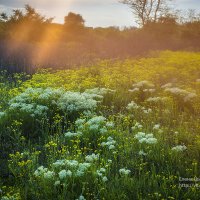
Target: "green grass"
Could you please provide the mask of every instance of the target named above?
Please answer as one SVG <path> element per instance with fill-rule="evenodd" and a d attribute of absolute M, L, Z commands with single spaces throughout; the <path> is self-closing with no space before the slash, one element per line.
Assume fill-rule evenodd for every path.
<path fill-rule="evenodd" d="M 0 157 L 1 165 L 0 198 L 4 200 L 8 199 L 25 200 L 56 199 L 60 200 L 69 199 L 122 199 L 126 200 L 131 199 L 151 200 L 158 199 L 200 199 L 200 184 L 198 180 L 200 173 L 199 165 L 200 153 L 200 53 L 184 52 L 171 52 L 167 51 L 153 54 L 146 58 L 132 59 L 121 61 L 101 61 L 94 66 L 88 67 L 83 66 L 74 70 L 42 70 L 30 77 L 18 74 L 10 81 L 5 73 L 1 74 L 0 96 L 1 100 L 0 105 L 0 141 L 1 153 Z M 172 84 L 163 86 L 168 83 Z"/>

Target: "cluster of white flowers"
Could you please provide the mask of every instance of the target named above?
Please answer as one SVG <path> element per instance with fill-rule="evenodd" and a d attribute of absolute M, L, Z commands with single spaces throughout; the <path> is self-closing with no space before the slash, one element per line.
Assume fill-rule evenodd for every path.
<path fill-rule="evenodd" d="M 135 89 L 130 89 L 127 91 L 134 93 L 135 92 L 139 92 L 141 90 L 138 88 L 133 88 Z"/>
<path fill-rule="evenodd" d="M 47 89 L 39 88 L 28 88 L 22 93 L 10 100 L 9 105 L 9 110 L 14 112 L 14 111 L 27 113 L 31 115 L 32 117 L 39 116 L 45 116 L 50 109 L 50 107 L 53 107 L 64 112 L 70 113 L 79 112 L 93 112 L 96 108 L 99 101 L 100 103 L 103 97 L 103 96 L 106 92 L 111 91 L 111 90 L 103 88 L 102 90 L 101 88 L 97 90 L 96 89 L 92 90 L 88 90 L 88 94 L 87 92 L 82 93 L 78 92 L 65 91 L 61 89 L 45 88 Z"/>
<path fill-rule="evenodd" d="M 134 126 L 130 128 L 133 130 L 135 130 L 143 128 L 143 126 L 138 122 L 136 122 Z"/>
<path fill-rule="evenodd" d="M 91 155 L 87 155 L 85 158 L 86 162 L 92 163 L 93 162 L 98 160 L 99 158 L 99 154 L 96 154 L 92 153 Z"/>
<path fill-rule="evenodd" d="M 89 111 L 94 110 L 97 106 L 98 101 L 94 99 L 96 98 L 94 97 L 100 98 L 100 96 L 99 95 L 89 94 L 88 93 L 72 92 L 69 91 L 65 93 L 58 99 L 57 104 L 58 108 L 59 108 L 64 111 L 66 111 L 69 113 L 84 111 Z M 102 95 L 101 98 L 103 98 Z"/>
<path fill-rule="evenodd" d="M 48 171 L 43 174 L 45 180 L 46 179 L 53 179 L 55 175 L 55 172 L 51 171 L 48 170 Z"/>
<path fill-rule="evenodd" d="M 100 169 L 96 171 L 97 175 L 102 178 L 103 183 L 104 182 L 108 181 L 108 178 L 105 176 L 106 170 L 105 168 L 100 168 Z"/>
<path fill-rule="evenodd" d="M 152 93 L 156 91 L 154 88 L 152 89 L 144 89 L 143 92 L 147 92 Z"/>
<path fill-rule="evenodd" d="M 163 85 L 162 84 L 161 88 L 164 89 L 172 87 L 174 85 L 171 83 L 167 83 Z"/>
<path fill-rule="evenodd" d="M 197 95 L 196 93 L 189 92 L 183 89 L 181 89 L 177 87 L 172 87 L 174 88 L 167 88 L 166 87 L 165 92 L 169 92 L 171 94 L 177 96 L 181 96 L 179 97 L 183 98 L 184 102 L 187 102 L 195 98 Z"/>
<path fill-rule="evenodd" d="M 173 146 L 172 150 L 177 152 L 181 152 L 187 149 L 188 148 L 184 145 L 178 145 L 174 147 Z"/>
<path fill-rule="evenodd" d="M 84 196 L 82 195 L 80 195 L 78 199 L 75 200 L 86 200 Z"/>
<path fill-rule="evenodd" d="M 153 128 L 155 130 L 159 130 L 160 128 L 160 124 L 155 124 Z"/>
<path fill-rule="evenodd" d="M 153 87 L 154 87 L 154 84 L 153 84 L 148 81 L 144 80 L 145 81 L 141 81 L 136 83 L 132 85 L 133 89 L 129 89 L 129 92 L 133 92 L 132 93 L 141 91 L 146 92 L 152 93 L 156 91 L 155 90 Z"/>
<path fill-rule="evenodd" d="M 109 136 L 107 139 L 107 142 L 102 142 L 101 145 L 102 147 L 106 147 L 110 150 L 116 149 L 115 148 L 115 146 L 116 142 L 113 138 Z"/>
<path fill-rule="evenodd" d="M 36 177 L 40 176 L 46 172 L 48 171 L 48 169 L 43 167 L 44 166 L 40 166 L 34 173 L 34 174 Z"/>
<path fill-rule="evenodd" d="M 74 132 L 67 132 L 64 134 L 66 138 L 78 137 L 82 135 L 82 132 L 72 133 Z"/>
<path fill-rule="evenodd" d="M 131 172 L 130 170 L 123 168 L 119 170 L 120 175 L 125 176 L 129 175 Z"/>
<path fill-rule="evenodd" d="M 132 102 L 128 104 L 126 108 L 128 109 L 126 110 L 135 110 L 141 107 L 138 105 L 133 101 L 130 101 Z"/>
<path fill-rule="evenodd" d="M 142 150 L 140 150 L 138 154 L 138 155 L 142 156 L 146 156 L 148 154 L 146 153 Z"/>
<path fill-rule="evenodd" d="M 133 101 L 130 101 L 132 102 L 127 105 L 126 109 L 130 111 L 135 110 L 139 110 L 146 114 L 148 114 L 152 112 L 152 109 L 148 108 L 147 110 L 146 108 L 139 105 Z"/>
<path fill-rule="evenodd" d="M 142 109 L 143 113 L 148 114 L 152 112 L 152 109 L 150 108 L 147 109 L 143 107 L 141 107 L 141 111 Z"/>
<path fill-rule="evenodd" d="M 78 130 L 83 132 L 85 130 L 97 133 L 104 134 L 109 130 L 107 129 L 112 129 L 114 127 L 114 123 L 112 122 L 107 121 L 107 119 L 105 117 L 101 116 L 95 116 L 91 118 L 87 121 L 85 120 L 87 119 L 77 119 L 75 122 L 75 124 L 78 129 Z"/>
<path fill-rule="evenodd" d="M 58 174 L 60 179 L 62 180 L 66 178 L 67 177 L 71 177 L 72 175 L 72 171 L 70 170 L 66 170 L 65 169 L 61 170 Z"/>
<path fill-rule="evenodd" d="M 168 100 L 168 98 L 166 97 L 150 97 L 145 101 L 152 103 L 164 102 Z"/>
<path fill-rule="evenodd" d="M 143 132 L 138 132 L 135 136 L 135 137 L 139 142 L 140 143 L 152 144 L 156 144 L 157 143 L 157 139 L 155 138 L 154 138 L 153 134 L 147 134 Z"/>
<path fill-rule="evenodd" d="M 79 163 L 79 162 L 75 160 L 70 160 L 64 159 L 62 160 L 58 160 L 50 165 L 52 166 L 52 170 L 47 169 L 49 168 L 43 168 L 45 167 L 41 166 L 34 172 L 34 176 L 38 178 L 42 178 L 47 179 L 56 180 L 54 184 L 55 186 L 60 184 L 61 182 L 67 178 L 76 177 L 80 177 L 85 175 L 85 174 L 91 166 L 91 163 L 86 162 L 82 163 Z"/>

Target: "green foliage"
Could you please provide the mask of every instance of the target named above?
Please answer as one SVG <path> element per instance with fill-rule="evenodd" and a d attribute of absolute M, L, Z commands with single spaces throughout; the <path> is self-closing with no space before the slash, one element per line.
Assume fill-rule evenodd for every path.
<path fill-rule="evenodd" d="M 153 54 L 147 58 L 109 61 L 101 61 L 90 67 L 83 67 L 79 69 L 54 71 L 44 70 L 35 74 L 28 80 L 22 81 L 15 85 L 5 82 L 0 91 L 2 95 L 8 94 L 2 104 L 0 115 L 1 135 L 1 152 L 0 156 L 1 178 L 1 199 L 15 199 L 19 200 L 34 199 L 56 199 L 60 200 L 69 199 L 152 199 L 199 199 L 200 195 L 198 177 L 200 173 L 199 163 L 200 141 L 199 133 L 200 127 L 200 84 L 199 63 L 200 57 L 199 53 L 177 52 L 171 52 L 167 51 Z M 38 112 L 39 106 L 46 106 L 42 112 Z M 33 137 L 34 132 L 36 134 L 37 142 Z M 2 80 L 6 75 L 1 76 Z M 33 121 L 38 121 L 38 125 Z"/>

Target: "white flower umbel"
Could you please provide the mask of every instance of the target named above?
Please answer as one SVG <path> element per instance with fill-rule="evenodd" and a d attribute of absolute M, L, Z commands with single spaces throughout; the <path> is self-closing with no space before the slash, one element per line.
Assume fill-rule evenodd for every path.
<path fill-rule="evenodd" d="M 91 155 L 87 155 L 85 158 L 86 161 L 89 162 L 93 162 L 98 160 L 99 158 L 99 154 L 96 154 L 92 153 Z"/>
<path fill-rule="evenodd" d="M 107 139 L 107 142 L 102 142 L 101 145 L 102 147 L 106 147 L 110 150 L 116 149 L 115 148 L 115 146 L 116 142 L 113 138 L 109 136 Z"/>
<path fill-rule="evenodd" d="M 64 134 L 66 138 L 78 137 L 82 135 L 82 133 L 80 132 L 74 133 L 70 132 L 68 132 Z"/>
<path fill-rule="evenodd" d="M 138 154 L 138 155 L 142 156 L 146 156 L 148 154 L 146 153 L 142 150 L 140 150 Z"/>
<path fill-rule="evenodd" d="M 67 171 L 65 169 L 61 171 L 58 173 L 60 179 L 62 180 L 66 178 L 67 176 Z"/>
<path fill-rule="evenodd" d="M 179 87 L 176 87 L 172 88 L 166 88 L 165 91 L 175 96 L 179 96 L 179 97 L 183 98 L 184 102 L 186 102 L 190 101 L 196 97 L 197 97 L 197 94 L 192 92 L 189 92 L 183 89 L 177 88 Z"/>
<path fill-rule="evenodd" d="M 130 101 L 132 102 L 128 104 L 126 108 L 128 110 L 135 110 L 141 107 L 138 105 L 133 101 Z"/>
<path fill-rule="evenodd" d="M 187 149 L 188 148 L 184 145 L 178 145 L 174 147 L 173 146 L 172 151 L 181 152 Z"/>
<path fill-rule="evenodd" d="M 139 143 L 154 144 L 158 143 L 157 142 L 157 140 L 158 139 L 154 138 L 153 134 L 147 134 L 143 132 L 138 132 L 135 136 L 134 138 L 138 140 Z"/>
<path fill-rule="evenodd" d="M 123 168 L 119 170 L 120 175 L 125 176 L 129 175 L 129 174 L 132 172 L 128 169 Z"/>

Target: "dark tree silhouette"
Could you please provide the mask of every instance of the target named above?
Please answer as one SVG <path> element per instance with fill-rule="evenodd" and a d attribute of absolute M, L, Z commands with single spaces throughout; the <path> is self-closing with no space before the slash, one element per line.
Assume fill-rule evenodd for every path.
<path fill-rule="evenodd" d="M 150 21 L 156 22 L 159 18 L 159 17 L 168 12 L 169 8 L 167 5 L 167 2 L 171 0 L 120 0 L 120 2 L 121 2 L 128 5 L 132 10 L 137 20 L 138 24 L 143 26 Z"/>
<path fill-rule="evenodd" d="M 69 12 L 67 16 L 65 16 L 64 21 L 65 21 L 64 24 L 65 28 L 71 31 L 79 31 L 83 29 L 84 27 L 85 20 L 83 18 L 80 14 L 72 13 L 74 12 Z"/>

